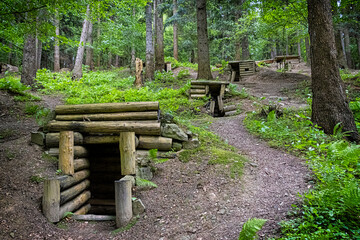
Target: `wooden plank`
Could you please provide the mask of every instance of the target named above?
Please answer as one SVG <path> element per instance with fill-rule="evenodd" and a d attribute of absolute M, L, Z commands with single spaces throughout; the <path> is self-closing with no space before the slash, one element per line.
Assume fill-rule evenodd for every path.
<path fill-rule="evenodd" d="M 57 179 L 48 179 L 44 181 L 44 192 L 42 202 L 42 209 L 43 213 L 47 219 L 51 222 L 58 222 L 60 219 L 59 213 L 60 205 L 60 181 Z"/>
<path fill-rule="evenodd" d="M 59 212 L 60 218 L 63 218 L 65 213 L 68 212 L 73 212 L 73 211 L 78 209 L 83 205 L 90 199 L 91 195 L 90 191 L 85 191 L 72 200 L 66 203 L 60 207 L 60 211 Z"/>
<path fill-rule="evenodd" d="M 83 158 L 78 158 L 80 159 L 75 159 L 74 162 L 74 168 L 75 172 L 78 171 L 85 169 L 88 169 L 90 167 L 90 163 L 89 159 Z"/>
<path fill-rule="evenodd" d="M 160 135 L 161 131 L 160 124 L 159 122 L 154 123 L 130 121 L 105 121 L 87 122 L 65 121 L 50 121 L 47 126 L 48 130 L 53 131 L 64 131 L 69 130 L 90 133 L 113 133 L 133 131 L 137 134 L 148 135 Z"/>
<path fill-rule="evenodd" d="M 112 215 L 101 215 L 87 214 L 85 215 L 73 215 L 72 218 L 79 221 L 114 221 L 116 220 L 116 216 Z"/>
<path fill-rule="evenodd" d="M 129 112 L 113 113 L 91 114 L 83 114 L 61 115 L 57 115 L 55 119 L 55 120 L 64 121 L 109 121 L 130 120 L 158 120 L 158 111 L 149 111 L 145 112 Z"/>
<path fill-rule="evenodd" d="M 122 175 L 128 175 L 135 174 L 136 159 L 135 136 L 135 132 L 121 132 L 120 134 L 119 143 L 120 155 L 121 167 L 121 171 Z"/>
<path fill-rule="evenodd" d="M 190 89 L 190 93 L 193 94 L 206 94 L 206 89 Z"/>
<path fill-rule="evenodd" d="M 132 212 L 132 195 L 131 191 L 132 185 L 130 178 L 127 177 L 129 176 L 125 176 L 125 177 L 117 181 L 115 181 L 115 197 L 116 219 L 116 225 L 118 228 L 123 227 L 127 225 L 131 219 L 133 215 Z"/>
<path fill-rule="evenodd" d="M 205 89 L 207 85 L 191 85 L 191 89 Z"/>
<path fill-rule="evenodd" d="M 168 138 L 159 136 L 139 136 L 139 148 L 142 149 L 156 149 L 166 151 L 170 151 L 172 147 L 172 138 Z"/>
<path fill-rule="evenodd" d="M 219 110 L 222 114 L 224 107 L 222 97 L 220 95 L 217 97 Z"/>
<path fill-rule="evenodd" d="M 78 184 L 60 193 L 60 204 L 63 204 L 67 202 L 71 199 L 77 196 L 85 190 L 89 188 L 90 186 L 90 181 L 86 179 Z"/>
<path fill-rule="evenodd" d="M 82 170 L 78 172 L 75 172 L 73 176 L 63 176 L 60 180 L 60 189 L 63 190 L 68 188 L 76 184 L 89 177 L 90 175 L 90 171 L 88 170 Z"/>
<path fill-rule="evenodd" d="M 191 97 L 194 98 L 201 98 L 206 97 L 206 94 L 191 94 Z"/>
<path fill-rule="evenodd" d="M 62 172 L 64 174 L 69 175 L 73 175 L 74 173 L 74 132 L 70 131 L 62 131 L 60 132 L 59 143 L 59 167 L 58 167 Z"/>
<path fill-rule="evenodd" d="M 159 102 L 126 102 L 124 103 L 104 103 L 90 104 L 68 105 L 60 105 L 56 106 L 55 111 L 56 114 L 78 114 L 99 113 L 106 113 L 127 112 L 131 112 L 135 111 L 139 112 L 148 111 L 157 111 L 159 108 Z"/>
<path fill-rule="evenodd" d="M 210 104 L 210 111 L 211 115 L 214 115 L 215 109 L 215 101 L 211 101 Z"/>

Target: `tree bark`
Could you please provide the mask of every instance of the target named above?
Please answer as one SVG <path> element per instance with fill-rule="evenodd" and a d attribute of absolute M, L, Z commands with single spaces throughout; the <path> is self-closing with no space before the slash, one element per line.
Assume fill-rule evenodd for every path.
<path fill-rule="evenodd" d="M 250 59 L 250 55 L 249 46 L 248 36 L 246 34 L 242 39 L 241 41 L 242 55 L 241 59 L 243 60 L 247 60 Z"/>
<path fill-rule="evenodd" d="M 73 70 L 72 75 L 72 79 L 80 79 L 82 76 L 82 65 L 84 53 L 85 46 L 86 42 L 89 23 L 89 20 L 88 20 L 90 13 L 90 8 L 88 4 L 87 8 L 86 15 L 85 19 L 83 23 L 82 33 L 81 34 L 79 46 L 77 52 L 74 69 Z"/>
<path fill-rule="evenodd" d="M 178 25 L 177 20 L 174 21 L 173 30 L 173 55 L 176 60 L 178 60 Z M 173 0 L 173 16 L 176 16 L 177 14 L 177 0 Z"/>
<path fill-rule="evenodd" d="M 348 68 L 352 69 L 353 67 L 351 54 L 350 47 L 350 42 L 349 29 L 346 27 L 344 27 L 344 43 L 346 59 Z"/>
<path fill-rule="evenodd" d="M 55 38 L 54 55 L 54 72 L 59 72 L 60 70 L 60 53 L 59 40 L 58 38 L 60 34 L 60 25 L 59 14 L 57 10 L 56 10 L 54 22 L 55 28 L 55 33 L 56 37 Z"/>
<path fill-rule="evenodd" d="M 155 70 L 161 71 L 164 70 L 164 44 L 163 25 L 163 18 L 162 13 L 159 12 L 159 5 L 163 4 L 162 3 L 162 0 L 155 0 L 156 2 L 156 9 L 154 10 L 155 20 L 155 29 L 156 33 L 155 40 Z"/>
<path fill-rule="evenodd" d="M 348 139 L 352 141 L 360 141 L 353 115 L 349 107 L 343 83 L 341 79 L 337 62 L 337 58 L 334 33 L 332 20 L 330 0 L 308 0 L 308 12 L 309 30 L 311 45 L 311 54 L 312 90 L 313 94 L 312 107 L 312 121 L 316 124 L 323 128 L 324 132 L 328 134 L 332 134 L 335 126 L 340 122 L 343 131 L 349 131 Z"/>
<path fill-rule="evenodd" d="M 85 41 L 89 43 L 89 46 L 86 46 L 86 56 L 85 65 L 89 66 L 90 70 L 92 70 L 94 69 L 93 58 L 93 46 L 92 48 L 93 41 L 92 37 L 93 25 L 90 21 L 87 35 L 87 41 Z"/>
<path fill-rule="evenodd" d="M 34 83 L 34 79 L 36 76 L 36 70 L 37 72 L 36 65 L 36 43 L 35 36 L 32 34 L 28 34 L 26 38 L 24 47 L 23 52 L 22 72 L 21 77 L 21 83 L 32 86 Z"/>
<path fill-rule="evenodd" d="M 150 1 L 149 1 L 146 6 L 146 73 L 145 78 L 148 80 L 153 80 L 154 78 L 154 50 L 153 45 L 152 26 L 152 5 Z"/>
<path fill-rule="evenodd" d="M 197 0 L 197 27 L 198 49 L 198 72 L 197 79 L 213 79 L 213 77 L 211 73 L 210 65 L 209 48 L 208 40 L 207 23 L 206 0 Z"/>

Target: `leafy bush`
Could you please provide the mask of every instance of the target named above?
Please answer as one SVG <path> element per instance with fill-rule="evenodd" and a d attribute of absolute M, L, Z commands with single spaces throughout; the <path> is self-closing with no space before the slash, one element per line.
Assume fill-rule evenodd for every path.
<path fill-rule="evenodd" d="M 247 93 L 245 88 L 242 88 L 240 92 L 237 88 L 238 86 L 236 84 L 232 84 L 230 83 L 228 87 L 229 91 L 229 93 L 233 96 L 237 96 L 241 98 L 248 98 L 249 96 L 249 94 Z"/>
<path fill-rule="evenodd" d="M 42 127 L 46 125 L 52 118 L 52 114 L 51 110 L 35 104 L 27 103 L 25 105 L 25 110 L 24 108 L 25 113 L 31 116 L 34 116 L 38 125 Z"/>
<path fill-rule="evenodd" d="M 178 74 L 177 79 L 182 80 L 190 76 L 189 70 L 187 69 L 181 69 Z"/>
<path fill-rule="evenodd" d="M 20 78 L 12 76 L 7 76 L 4 78 L 0 79 L 0 89 L 5 90 L 6 90 L 11 93 L 16 94 L 19 96 L 14 96 L 14 100 L 17 101 L 37 101 L 41 100 L 41 98 L 33 95 L 27 92 L 25 92 L 31 88 L 24 85 L 20 82 Z"/>
<path fill-rule="evenodd" d="M 256 235 L 257 232 L 261 230 L 263 226 L 267 221 L 268 220 L 263 219 L 253 218 L 244 223 L 242 230 L 239 235 L 239 240 L 246 240 L 255 239 Z"/>
<path fill-rule="evenodd" d="M 299 111 L 297 112 L 285 111 L 283 116 L 278 118 L 269 114 L 267 119 L 262 118 L 255 114 L 249 115 L 245 121 L 247 128 L 251 131 L 270 141 L 271 145 L 284 148 L 293 152 L 300 154 L 308 159 L 308 163 L 315 175 L 316 179 L 316 185 L 313 189 L 301 196 L 303 202 L 301 207 L 294 206 L 293 219 L 282 223 L 282 230 L 285 237 L 281 239 L 358 239 L 360 236 L 360 231 L 359 227 L 360 221 L 359 217 L 360 213 L 360 183 L 359 179 L 360 173 L 360 146 L 351 144 L 342 140 L 337 140 L 326 135 L 316 126 L 314 126 L 307 115 L 306 111 Z"/>

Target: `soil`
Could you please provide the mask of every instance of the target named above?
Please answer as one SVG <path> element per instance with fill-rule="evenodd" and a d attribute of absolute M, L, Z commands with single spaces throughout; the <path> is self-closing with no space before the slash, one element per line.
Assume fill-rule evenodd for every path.
<path fill-rule="evenodd" d="M 121 233 L 114 234 L 115 222 L 79 222 L 68 218 L 55 225 L 48 222 L 41 212 L 41 202 L 43 183 L 37 180 L 53 174 L 57 170 L 56 162 L 45 158 L 42 154 L 43 148 L 30 143 L 30 132 L 38 129 L 35 120 L 24 115 L 24 103 L 13 102 L 13 96 L 0 90 L 0 239 L 152 239 L 161 240 L 172 239 L 237 239 L 243 223 L 253 217 L 269 219 L 259 234 L 261 239 L 279 235 L 279 222 L 287 219 L 287 213 L 298 200 L 297 194 L 305 192 L 309 187 L 310 173 L 303 160 L 280 150 L 271 148 L 263 141 L 248 133 L 242 123 L 246 112 L 254 110 L 257 106 L 253 100 L 233 99 L 234 103 L 242 105 L 243 112 L 238 116 L 214 119 L 210 129 L 236 148 L 249 160 L 244 167 L 243 177 L 232 179 L 226 173 L 228 167 L 221 165 L 209 165 L 206 155 L 200 159 L 193 159 L 187 163 L 180 162 L 177 158 L 156 165 L 158 170 L 153 180 L 159 187 L 150 191 L 136 192 L 136 196 L 141 199 L 147 209 L 131 229 Z M 267 99 L 282 97 L 283 106 L 300 107 L 305 103 L 289 96 L 289 92 L 293 92 L 302 81 L 310 79 L 306 75 L 289 73 L 283 74 L 267 69 L 239 83 L 239 88 L 245 87 L 250 94 L 256 96 L 268 96 Z M 62 103 L 61 98 L 50 96 L 42 96 L 43 101 L 36 103 L 52 108 Z M 190 70 L 191 77 L 196 77 L 194 71 Z"/>

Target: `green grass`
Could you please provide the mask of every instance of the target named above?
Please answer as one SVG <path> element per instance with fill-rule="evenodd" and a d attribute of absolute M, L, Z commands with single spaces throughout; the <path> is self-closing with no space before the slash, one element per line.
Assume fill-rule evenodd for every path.
<path fill-rule="evenodd" d="M 13 76 L 7 76 L 5 77 L 0 79 L 0 89 L 2 90 L 6 90 L 10 93 L 14 94 L 14 100 L 16 101 L 20 101 L 24 102 L 29 101 L 37 101 L 41 100 L 41 98 L 37 96 L 31 94 L 27 92 L 30 88 L 24 85 L 20 82 L 20 78 Z"/>
<path fill-rule="evenodd" d="M 302 206 L 295 206 L 292 215 L 292 220 L 281 223 L 284 237 L 280 239 L 360 239 L 360 230 L 358 226 L 360 225 L 360 183 L 359 179 L 360 175 L 360 146 L 352 144 L 339 139 L 339 136 L 328 136 L 321 131 L 318 127 L 313 125 L 308 116 L 309 112 L 305 110 L 301 111 L 284 111 L 283 116 L 279 118 L 270 113 L 267 117 L 263 118 L 256 114 L 249 115 L 244 121 L 247 128 L 252 132 L 269 141 L 272 146 L 281 148 L 306 158 L 308 163 L 314 174 L 316 184 L 313 189 L 301 196 Z"/>

